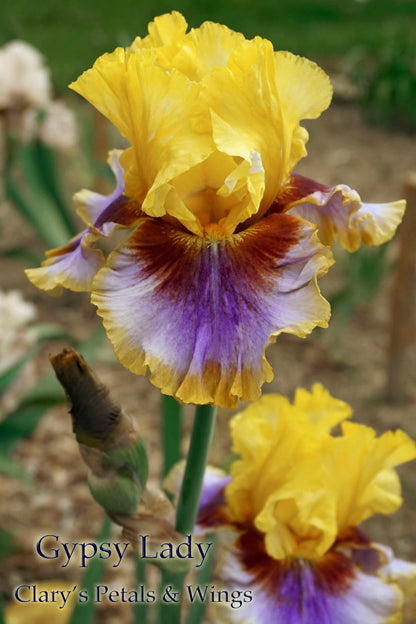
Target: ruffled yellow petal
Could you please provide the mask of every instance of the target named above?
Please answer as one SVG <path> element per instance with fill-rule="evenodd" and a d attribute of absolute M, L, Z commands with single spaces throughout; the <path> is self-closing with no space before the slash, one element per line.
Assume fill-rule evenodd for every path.
<path fill-rule="evenodd" d="M 187 23 L 184 17 L 176 11 L 173 12 L 156 17 L 148 26 L 149 35 L 143 38 L 137 37 L 128 50 L 133 51 L 143 48 L 152 48 L 156 50 L 158 64 L 168 70 L 177 69 L 193 81 L 199 82 L 215 67 L 221 67 L 226 66 L 233 50 L 246 40 L 241 33 L 234 32 L 224 25 L 211 22 L 204 22 L 198 29 L 192 29 L 186 35 Z"/>
<path fill-rule="evenodd" d="M 281 101 L 286 102 L 293 120 L 297 122 L 301 119 L 313 119 L 319 117 L 323 110 L 327 108 L 331 102 L 333 91 L 330 81 L 326 73 L 314 62 L 286 51 L 277 51 L 275 55 L 276 81 Z"/>
<path fill-rule="evenodd" d="M 279 51 L 275 53 L 275 78 L 280 102 L 285 120 L 292 132 L 291 143 L 286 170 L 287 174 L 291 171 L 300 159 L 306 155 L 305 144 L 307 140 L 307 132 L 299 126 L 300 120 L 317 118 L 330 104 L 333 91 L 330 81 L 326 73 L 315 63 L 305 58 L 286 52 Z"/>
<path fill-rule="evenodd" d="M 227 500 L 233 514 L 238 522 L 246 522 L 255 517 L 260 513 L 269 497 L 287 481 L 292 479 L 297 460 L 304 458 L 312 451 L 319 448 L 320 440 L 314 435 L 315 431 L 307 416 L 293 407 L 288 400 L 279 395 L 265 395 L 255 403 L 247 407 L 244 411 L 233 418 L 230 424 L 233 441 L 233 452 L 242 457 L 233 464 L 231 472 L 232 480 L 227 489 Z"/>
<path fill-rule="evenodd" d="M 242 457 L 233 464 L 231 471 L 232 480 L 226 489 L 227 503 L 237 523 L 251 523 L 264 534 L 266 552 L 277 560 L 292 557 L 314 558 L 321 556 L 331 547 L 337 535 L 337 528 L 334 501 L 327 489 L 323 472 L 316 458 L 322 448 L 323 438 L 328 438 L 322 427 L 318 428 L 308 416 L 307 410 L 298 409 L 280 395 L 267 395 L 232 419 L 231 428 L 233 440 L 233 451 Z"/>
<path fill-rule="evenodd" d="M 311 423 L 315 425 L 317 431 L 328 434 L 333 427 L 352 415 L 352 409 L 348 404 L 341 400 L 332 397 L 328 391 L 320 384 L 316 382 L 310 392 L 302 388 L 297 388 L 294 400 L 294 405 L 299 411 L 301 410 Z"/>
<path fill-rule="evenodd" d="M 120 48 L 103 56 L 71 86 L 112 121 L 132 145 L 120 157 L 125 173 L 126 195 L 137 201 L 149 216 L 160 217 L 170 215 L 195 234 L 204 235 L 204 225 L 193 212 L 192 200 L 178 191 L 179 178 L 189 174 L 191 180 L 195 169 L 205 169 L 204 163 L 214 154 L 219 163 L 224 155 L 232 158 L 232 167 L 218 168 L 215 181 L 207 177 L 205 187 L 193 189 L 209 205 L 211 195 L 217 205 L 225 198 L 225 205 L 217 220 L 225 236 L 231 235 L 239 224 L 257 214 L 262 215 L 270 206 L 291 169 L 306 152 L 307 132 L 299 126 L 301 118 L 315 118 L 328 105 L 331 95 L 329 80 L 322 70 L 307 60 L 287 53 L 274 53 L 271 43 L 258 37 L 250 41 L 224 26 L 208 22 L 186 34 L 186 21 L 178 12 L 157 17 L 149 26 L 149 35 L 143 39 L 138 38 L 126 51 Z"/>
<path fill-rule="evenodd" d="M 337 502 L 337 521 L 340 535 L 349 528 L 357 525 L 375 513 L 389 514 L 397 510 L 402 502 L 399 479 L 394 469 L 398 465 L 416 458 L 416 445 L 403 431 L 388 432 L 377 438 L 371 428 L 351 423 L 342 423 L 343 436 L 332 439 L 332 452 L 319 458 L 327 473 L 328 487 Z"/>
<path fill-rule="evenodd" d="M 352 529 L 374 513 L 393 513 L 401 504 L 400 483 L 394 467 L 416 457 L 416 445 L 403 431 L 389 432 L 377 439 L 372 428 L 342 421 L 351 415 L 350 406 L 331 397 L 321 385 L 316 384 L 311 393 L 298 389 L 293 405 L 279 395 L 266 395 L 233 418 L 230 424 L 234 451 L 239 457 L 231 466 L 231 480 L 225 491 L 230 514 L 237 526 L 257 529 L 263 535 L 266 551 L 273 559 L 301 558 L 310 560 L 322 557 L 338 540 L 347 539 Z M 332 436 L 329 429 L 342 422 L 342 435 Z"/>
<path fill-rule="evenodd" d="M 272 203 L 284 181 L 298 160 L 306 154 L 305 145 L 308 136 L 306 131 L 299 126 L 301 119 L 317 117 L 329 104 L 332 92 L 328 77 L 319 67 L 307 60 L 287 53 L 274 53 L 270 42 L 257 38 L 237 47 L 232 54 L 227 67 L 215 69 L 204 81 L 208 88 L 205 95 L 212 103 L 213 115 L 213 136 L 218 149 L 234 156 L 239 156 L 248 160 L 254 152 L 259 154 L 265 173 L 265 190 L 261 202 L 261 209 L 265 210 Z"/>
<path fill-rule="evenodd" d="M 111 53 L 107 53 L 97 59 L 92 68 L 84 72 L 75 82 L 71 83 L 69 87 L 84 97 L 112 122 L 116 125 L 122 134 L 127 137 L 131 134 L 130 127 L 130 109 L 126 84 L 126 80 L 128 60 L 132 54 L 120 47 Z M 149 52 L 150 59 L 155 55 Z M 148 60 L 148 64 L 152 61 Z"/>
<path fill-rule="evenodd" d="M 193 83 L 177 71 L 167 72 L 157 65 L 155 50 L 139 49 L 133 52 L 119 48 L 111 54 L 107 54 L 99 58 L 91 69 L 83 73 L 77 81 L 70 86 L 87 99 L 116 125 L 120 131 L 130 142 L 132 147 L 123 153 L 120 162 L 125 172 L 126 194 L 142 204 L 143 211 L 152 216 L 164 216 L 167 207 L 159 200 L 169 194 L 171 180 L 205 160 L 214 149 L 213 142 L 204 125 L 198 124 L 198 119 L 205 114 L 208 120 L 208 112 L 204 113 L 199 105 L 200 84 Z"/>
<path fill-rule="evenodd" d="M 170 57 L 173 57 L 175 52 L 179 49 L 183 41 L 188 25 L 183 15 L 176 11 L 172 11 L 171 13 L 162 15 L 155 18 L 154 21 L 149 23 L 148 28 L 149 35 L 144 40 L 136 39 L 131 48 L 138 47 L 141 40 L 151 47 L 167 47 L 170 53 Z"/>
<path fill-rule="evenodd" d="M 194 80 L 201 80 L 207 75 L 216 67 L 225 67 L 228 63 L 231 55 L 238 45 L 242 44 L 245 40 L 244 36 L 240 33 L 235 32 L 231 30 L 226 26 L 212 22 L 205 22 L 199 28 L 191 30 L 185 39 L 185 45 L 183 49 L 182 54 L 175 58 L 175 66 L 184 71 L 187 67 L 182 64 L 184 57 L 190 57 L 189 53 L 192 49 L 194 70 L 192 74 L 186 74 Z"/>
<path fill-rule="evenodd" d="M 170 48 L 170 58 L 163 49 L 163 55 L 158 51 L 159 62 L 165 67 L 174 67 L 194 81 L 201 81 L 215 67 L 225 67 L 233 51 L 238 45 L 245 41 L 244 36 L 240 33 L 235 32 L 223 25 L 211 22 L 206 22 L 196 29 L 192 29 L 184 38 L 174 51 Z M 180 31 L 176 44 L 182 35 Z"/>
<path fill-rule="evenodd" d="M 329 497 L 322 476 L 322 472 L 316 461 L 316 456 L 308 459 L 304 458 L 302 462 L 302 471 L 293 472 L 290 479 L 270 495 L 261 511 L 254 519 L 254 524 L 257 529 L 265 534 L 265 547 L 268 554 L 275 559 L 285 559 L 291 557 L 297 557 L 305 559 L 311 559 L 319 557 L 326 553 L 333 544 L 337 535 L 337 528 L 334 510 L 334 500 Z"/>
<path fill-rule="evenodd" d="M 264 185 L 264 174 L 256 175 L 256 168 L 245 161 L 239 164 L 231 157 L 223 153 L 216 151 L 200 165 L 192 168 L 172 181 L 168 195 L 163 200 L 169 215 L 176 218 L 189 230 L 198 235 L 202 235 L 208 225 L 215 224 L 222 233 L 223 238 L 232 235 L 240 221 L 242 213 L 246 205 L 247 218 L 252 212 L 253 198 L 256 194 L 261 196 Z"/>

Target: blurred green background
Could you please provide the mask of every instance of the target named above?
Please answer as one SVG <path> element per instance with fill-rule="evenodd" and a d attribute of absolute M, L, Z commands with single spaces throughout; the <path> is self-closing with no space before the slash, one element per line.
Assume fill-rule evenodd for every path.
<path fill-rule="evenodd" d="M 368 49 L 382 49 L 388 41 L 414 38 L 416 27 L 416 0 L 410 0 L 216 0 L 157 0 L 153 2 L 146 0 L 38 0 L 34 2 L 27 0 L 3 1 L 0 11 L 0 45 L 13 38 L 21 38 L 39 48 L 46 56 L 51 67 L 55 87 L 60 92 L 85 69 L 91 65 L 97 56 L 120 45 L 128 45 L 137 34 L 145 35 L 147 23 L 156 15 L 176 9 L 183 13 L 191 26 L 199 26 L 201 22 L 208 19 L 226 24 L 232 29 L 241 31 L 248 37 L 259 35 L 271 39 L 277 49 L 287 49 L 310 57 L 322 63 L 326 59 L 338 59 L 355 46 L 364 46 Z"/>

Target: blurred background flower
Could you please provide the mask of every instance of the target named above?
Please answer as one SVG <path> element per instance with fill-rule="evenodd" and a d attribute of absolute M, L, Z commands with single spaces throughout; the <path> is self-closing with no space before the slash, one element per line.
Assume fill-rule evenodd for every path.
<path fill-rule="evenodd" d="M 0 374 L 4 372 L 19 360 L 34 343 L 36 339 L 36 334 L 30 326 L 37 317 L 36 309 L 33 303 L 24 299 L 22 293 L 17 290 L 4 291 L 0 289 Z"/>
<path fill-rule="evenodd" d="M 79 134 L 74 114 L 64 101 L 52 99 L 52 85 L 46 61 L 39 51 L 26 42 L 17 40 L 7 44 L 0 49 L 0 159 L 5 196 L 32 226 L 40 238 L 58 244 L 74 233 L 74 227 L 68 212 L 56 161 L 58 152 L 67 153 L 76 148 L 79 142 Z M 12 246 L 9 253 L 18 253 Z"/>
<path fill-rule="evenodd" d="M 28 143 L 39 138 L 41 142 L 53 150 L 65 152 L 75 148 L 78 144 L 79 138 L 79 134 L 76 120 L 73 112 L 63 100 L 55 100 L 50 102 L 42 109 L 41 113 L 33 108 L 28 109 L 23 113 L 22 118 L 21 137 L 24 143 Z"/>
<path fill-rule="evenodd" d="M 45 62 L 43 55 L 35 48 L 26 41 L 14 40 L 0 48 L 0 110 L 19 109 L 29 107 L 41 108 L 46 106 L 50 101 L 52 90 L 50 71 Z"/>

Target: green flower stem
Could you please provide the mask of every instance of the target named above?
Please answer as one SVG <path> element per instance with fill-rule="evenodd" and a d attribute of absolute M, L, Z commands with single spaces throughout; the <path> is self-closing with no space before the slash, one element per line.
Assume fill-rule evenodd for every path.
<path fill-rule="evenodd" d="M 204 474 L 214 430 L 216 413 L 216 407 L 203 405 L 196 407 L 194 423 L 181 491 L 178 503 L 175 528 L 179 533 L 188 534 L 192 532 L 197 516 Z M 164 571 L 162 575 L 162 582 L 158 618 L 159 624 L 180 624 L 180 599 L 183 584 L 186 574 L 182 573 L 175 573 Z M 162 600 L 164 591 L 167 586 L 172 586 L 172 591 L 178 592 L 178 602 L 167 603 Z"/>
<path fill-rule="evenodd" d="M 143 603 L 138 602 L 134 604 L 134 622 L 137 624 L 146 624 L 147 620 L 147 606 L 145 602 Z M 145 565 L 142 558 L 135 556 L 136 578 L 137 586 L 143 585 L 146 586 L 146 574 Z"/>
<path fill-rule="evenodd" d="M 182 486 L 177 507 L 176 526 L 177 531 L 184 534 L 192 532 L 197 516 L 204 474 L 215 426 L 216 408 L 208 405 L 202 405 L 196 407 L 194 423 Z"/>
<path fill-rule="evenodd" d="M 94 559 L 86 569 L 79 586 L 87 591 L 89 598 L 88 602 L 84 603 L 77 602 L 69 622 L 69 624 L 89 624 L 93 621 L 96 606 L 92 598 L 94 594 L 94 587 L 100 583 L 105 571 L 104 560 L 100 559 Z M 109 517 L 106 515 L 103 520 L 99 535 L 97 538 L 98 543 L 106 542 L 110 539 L 112 523 Z"/>
<path fill-rule="evenodd" d="M 174 464 L 180 460 L 181 450 L 181 406 L 173 397 L 166 395 L 162 395 L 162 431 L 164 455 L 163 478 L 167 475 Z"/>
<path fill-rule="evenodd" d="M 213 548 L 208 553 L 205 563 L 201 568 L 197 580 L 197 584 L 202 587 L 210 583 L 213 566 L 214 557 L 213 556 Z M 200 602 L 197 600 L 191 604 L 189 610 L 187 617 L 186 624 L 200 624 L 204 615 L 206 607 L 206 602 Z M 211 542 L 215 545 L 215 534 L 211 534 L 207 536 L 207 541 Z"/>

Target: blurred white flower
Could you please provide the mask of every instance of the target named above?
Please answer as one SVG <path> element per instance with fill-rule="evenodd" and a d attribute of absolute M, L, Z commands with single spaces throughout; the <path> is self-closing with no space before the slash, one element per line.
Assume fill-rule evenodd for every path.
<path fill-rule="evenodd" d="M 18 106 L 27 106 L 44 107 L 49 102 L 51 95 L 51 86 L 49 70 L 44 63 L 43 57 L 38 50 L 24 41 L 14 40 L 0 48 L 0 109 L 12 108 Z"/>
<path fill-rule="evenodd" d="M 44 62 L 44 58 L 38 50 L 24 41 L 14 40 L 0 48 L 0 110 L 8 110 L 7 131 L 25 143 L 29 143 L 37 138 L 50 148 L 65 151 L 69 150 L 76 146 L 78 139 L 77 125 L 74 115 L 65 103 L 59 100 L 52 100 L 52 88 L 49 69 Z"/>
<path fill-rule="evenodd" d="M 20 291 L 12 290 L 5 292 L 0 289 L 0 374 L 4 372 L 20 359 L 35 341 L 36 337 L 34 333 L 29 326 L 32 321 L 36 319 L 37 315 L 35 306 L 31 303 L 24 300 Z"/>
<path fill-rule="evenodd" d="M 45 110 L 45 116 L 41 123 L 39 133 L 41 141 L 51 148 L 63 151 L 69 150 L 76 146 L 78 139 L 77 127 L 74 115 L 64 102 L 56 100 L 49 103 Z"/>
<path fill-rule="evenodd" d="M 19 115 L 20 122 L 19 127 L 15 132 L 24 143 L 29 143 L 37 138 L 50 148 L 64 152 L 72 149 L 77 145 L 79 137 L 76 120 L 72 111 L 63 101 L 55 100 L 49 103 L 41 113 L 33 108 L 28 108 Z"/>
<path fill-rule="evenodd" d="M 34 140 L 38 136 L 38 132 L 39 120 L 38 122 L 39 113 L 36 109 L 32 108 L 27 108 L 19 114 L 19 128 L 12 128 L 22 142 L 27 144 Z"/>

